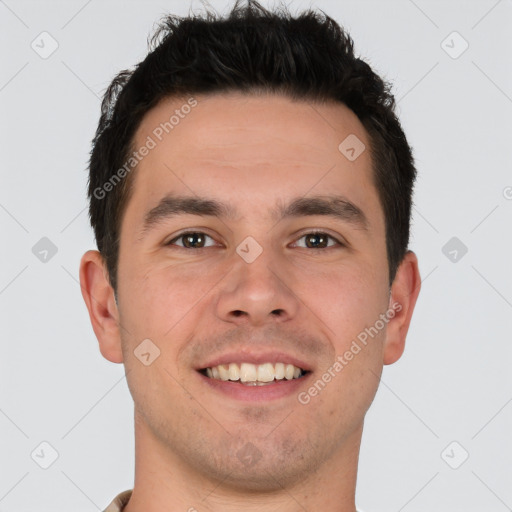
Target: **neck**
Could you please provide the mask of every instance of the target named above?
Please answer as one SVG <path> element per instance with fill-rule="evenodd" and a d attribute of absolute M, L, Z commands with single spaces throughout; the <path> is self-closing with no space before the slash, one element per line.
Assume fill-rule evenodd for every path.
<path fill-rule="evenodd" d="M 237 488 L 236 481 L 228 484 L 228 478 L 220 481 L 198 473 L 154 436 L 142 419 L 135 414 L 135 481 L 132 495 L 123 512 L 240 512 L 242 502 L 244 512 L 273 512 L 277 509 L 281 512 L 302 512 L 306 510 L 321 510 L 325 512 L 355 512 L 355 492 L 359 451 L 362 433 L 362 425 L 345 439 L 337 452 L 324 462 L 317 471 L 292 484 L 280 486 L 278 490 L 264 491 L 249 491 Z M 272 476 L 268 478 L 278 479 L 278 475 Z"/>

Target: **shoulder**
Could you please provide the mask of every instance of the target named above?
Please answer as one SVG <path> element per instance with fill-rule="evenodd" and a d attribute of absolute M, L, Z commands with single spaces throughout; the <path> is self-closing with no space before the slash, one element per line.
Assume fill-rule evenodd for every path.
<path fill-rule="evenodd" d="M 127 505 L 132 493 L 132 490 L 126 490 L 117 495 L 114 499 L 104 511 L 105 512 L 122 512 L 123 508 Z"/>

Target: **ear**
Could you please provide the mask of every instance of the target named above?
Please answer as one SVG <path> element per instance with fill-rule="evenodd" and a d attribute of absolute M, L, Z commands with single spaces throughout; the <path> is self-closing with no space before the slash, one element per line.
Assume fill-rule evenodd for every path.
<path fill-rule="evenodd" d="M 384 344 L 383 359 L 383 363 L 387 365 L 396 362 L 401 356 L 404 350 L 406 337 L 414 309 L 421 287 L 421 280 L 419 272 L 417 257 L 412 251 L 408 251 L 404 257 L 398 269 L 394 280 L 392 284 L 388 312 L 394 311 L 394 316 L 389 320 L 386 331 L 386 339 Z"/>
<path fill-rule="evenodd" d="M 119 315 L 113 289 L 110 284 L 106 267 L 103 258 L 97 250 L 90 250 L 85 253 L 81 259 L 80 266 L 80 282 L 82 294 L 87 307 L 94 332 L 98 340 L 101 353 L 108 360 L 115 363 L 123 363 L 119 325 Z"/>

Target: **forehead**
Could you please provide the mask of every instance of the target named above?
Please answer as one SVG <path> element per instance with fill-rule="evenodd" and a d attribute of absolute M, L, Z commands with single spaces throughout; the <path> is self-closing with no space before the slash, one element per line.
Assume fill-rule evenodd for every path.
<path fill-rule="evenodd" d="M 266 152 L 260 155 L 262 159 L 270 157 L 279 159 L 284 148 L 297 152 L 297 156 L 313 162 L 318 160 L 319 152 L 338 156 L 339 136 L 354 134 L 362 141 L 367 142 L 367 133 L 356 115 L 344 104 L 332 102 L 320 104 L 312 101 L 294 101 L 286 96 L 227 93 L 211 95 L 164 99 L 146 114 L 136 134 L 136 145 L 142 145 L 147 136 L 151 136 L 159 146 L 172 140 L 174 144 L 173 152 L 183 157 L 217 157 L 241 160 L 247 157 L 253 161 L 257 151 L 265 144 Z M 200 150 L 199 154 L 187 155 L 189 149 Z M 273 144 L 267 145 L 270 138 Z M 291 155 L 286 154 L 288 162 Z"/>
<path fill-rule="evenodd" d="M 249 200 L 253 206 L 258 203 L 278 203 L 284 195 L 303 196 L 310 191 L 320 194 L 336 191 L 351 196 L 356 203 L 379 202 L 374 187 L 368 135 L 356 115 L 343 104 L 294 101 L 287 97 L 276 95 L 246 95 L 239 93 L 230 93 L 179 98 L 167 98 L 146 114 L 134 138 L 134 149 L 151 146 L 136 168 L 132 201 L 148 208 L 168 193 L 177 192 L 203 196 L 216 196 L 244 208 Z M 347 139 L 357 152 L 366 147 L 354 161 L 344 154 Z"/>

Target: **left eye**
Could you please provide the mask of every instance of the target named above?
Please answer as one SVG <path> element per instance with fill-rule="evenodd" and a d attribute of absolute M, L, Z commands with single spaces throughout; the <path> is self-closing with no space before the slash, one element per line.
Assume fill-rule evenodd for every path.
<path fill-rule="evenodd" d="M 304 234 L 296 243 L 297 246 L 307 248 L 320 249 L 330 247 L 336 245 L 342 245 L 338 241 L 331 236 L 325 233 L 319 232 Z"/>
<path fill-rule="evenodd" d="M 169 241 L 167 245 L 176 245 L 180 247 L 195 249 L 211 246 L 215 245 L 213 238 L 201 232 L 188 232 L 182 234 L 170 241 Z M 207 240 L 208 239 L 212 242 L 207 244 Z M 181 241 L 181 243 L 177 242 Z"/>

